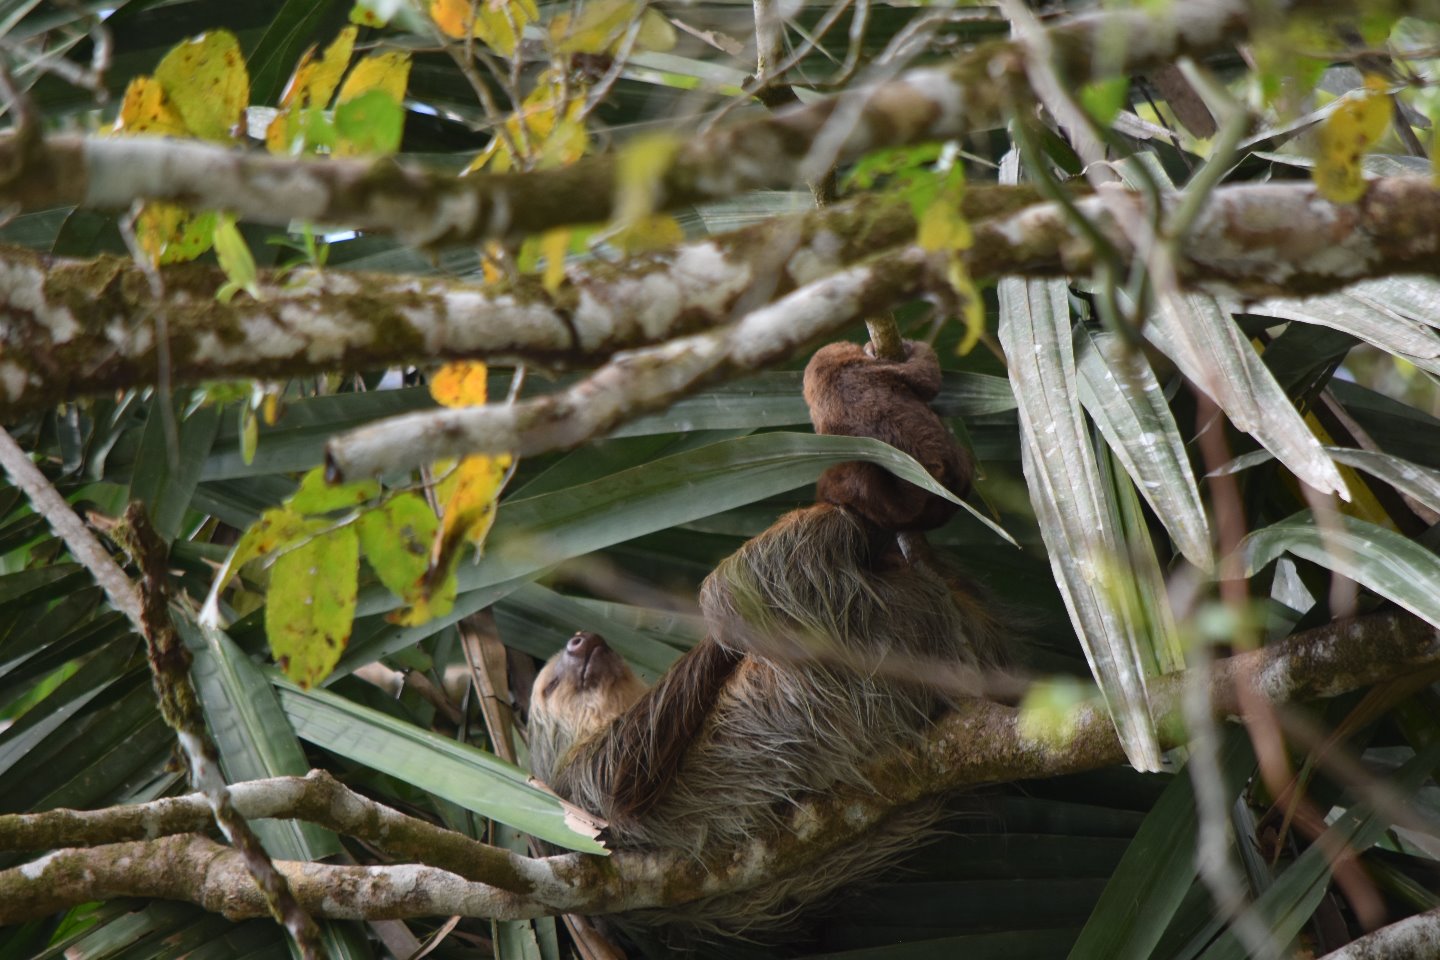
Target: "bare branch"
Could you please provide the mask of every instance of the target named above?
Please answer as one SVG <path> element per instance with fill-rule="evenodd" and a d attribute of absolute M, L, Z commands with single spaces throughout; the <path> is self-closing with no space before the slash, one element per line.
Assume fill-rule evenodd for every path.
<path fill-rule="evenodd" d="M 95 536 L 6 430 L 0 427 L 0 465 L 15 486 L 25 493 L 32 507 L 43 516 L 71 553 L 101 586 L 112 605 L 129 619 L 137 632 L 143 632 L 140 595 L 136 587 Z"/>

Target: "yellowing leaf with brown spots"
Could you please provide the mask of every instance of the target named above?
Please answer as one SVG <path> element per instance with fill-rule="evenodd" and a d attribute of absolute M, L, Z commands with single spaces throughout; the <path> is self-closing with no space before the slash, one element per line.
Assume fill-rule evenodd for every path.
<path fill-rule="evenodd" d="M 377 498 L 381 492 L 379 483 L 372 480 L 338 484 L 326 483 L 324 467 L 316 467 L 307 472 L 296 491 L 286 503 L 290 508 L 301 515 L 316 515 L 355 508 Z"/>
<path fill-rule="evenodd" d="M 351 23 L 369 27 L 382 27 L 386 25 L 387 20 L 374 10 L 358 2 L 351 10 L 348 18 Z"/>
<path fill-rule="evenodd" d="M 505 120 L 506 137 L 496 136 L 466 169 L 467 173 L 486 168 L 494 172 L 506 172 L 517 167 L 549 169 L 569 165 L 584 155 L 589 145 L 588 133 L 580 116 L 585 104 L 587 89 L 583 84 L 564 84 L 560 73 L 546 70 L 537 80 L 535 87 L 522 103 L 520 110 Z M 511 144 L 526 155 L 524 164 L 511 153 Z M 563 104 L 563 117 L 556 117 Z M 528 161 L 539 158 L 533 165 Z"/>
<path fill-rule="evenodd" d="M 142 249 L 157 264 L 168 264 L 191 261 L 211 248 L 215 236 L 216 216 L 212 211 L 193 216 L 187 209 L 170 203 L 153 202 L 145 205 L 136 219 L 135 228 L 136 237 Z"/>
<path fill-rule="evenodd" d="M 1387 131 L 1391 120 L 1392 106 L 1385 92 L 1385 80 L 1367 76 L 1365 91 L 1348 95 L 1328 117 L 1318 132 L 1320 151 L 1313 173 L 1313 179 L 1320 194 L 1335 203 L 1351 203 L 1360 199 L 1367 189 L 1360 164 L 1362 157 Z"/>
<path fill-rule="evenodd" d="M 243 566 L 252 561 L 268 557 L 281 548 L 297 542 L 322 528 L 324 523 L 307 519 L 286 506 L 265 511 L 257 521 L 249 527 L 236 543 L 217 579 L 213 592 L 217 595 Z"/>
<path fill-rule="evenodd" d="M 273 565 L 265 612 L 266 631 L 273 657 L 287 676 L 305 689 L 314 685 L 330 674 L 349 641 L 357 600 L 359 545 L 354 526 L 342 526 L 315 536 L 278 557 Z"/>
<path fill-rule="evenodd" d="M 433 511 L 421 496 L 412 491 L 394 497 L 378 509 L 365 512 L 359 520 L 358 531 L 364 556 L 381 581 L 392 593 L 410 603 L 418 599 L 423 589 L 422 580 L 428 569 L 430 552 L 438 526 L 438 521 Z"/>
<path fill-rule="evenodd" d="M 492 456 L 478 455 L 464 458 L 436 488 L 437 499 L 442 505 L 441 525 L 431 551 L 427 583 L 433 587 L 444 576 L 452 573 L 462 547 L 467 541 L 479 550 L 493 524 L 501 485 L 512 460 L 509 455 Z"/>
<path fill-rule="evenodd" d="M 114 127 L 114 131 L 134 134 L 139 133 L 172 136 L 183 136 L 188 132 L 183 118 L 169 102 L 160 83 L 152 77 L 138 76 L 129 81 Z"/>
<path fill-rule="evenodd" d="M 180 43 L 167 54 L 156 68 L 154 76 L 163 88 L 169 100 L 182 117 L 191 134 L 201 139 L 221 141 L 230 140 L 244 131 L 244 115 L 249 102 L 249 80 L 243 56 L 235 36 L 227 31 L 217 30 Z"/>
<path fill-rule="evenodd" d="M 442 479 L 435 488 L 436 499 L 441 505 L 441 519 L 430 546 L 427 566 L 418 591 L 410 598 L 412 607 L 391 616 L 396 622 L 413 625 L 447 612 L 453 604 L 455 592 L 455 569 L 466 541 L 479 549 L 493 523 L 500 490 L 512 459 L 509 455 L 495 456 L 478 455 L 464 458 L 456 466 L 444 461 L 431 468 Z M 437 402 L 449 408 L 484 404 L 486 397 L 486 367 L 477 360 L 446 364 L 431 380 L 430 391 Z"/>
<path fill-rule="evenodd" d="M 372 90 L 382 90 L 398 103 L 403 103 L 412 58 L 408 52 L 390 51 L 366 57 L 356 63 L 340 90 L 337 103 L 342 104 Z"/>
<path fill-rule="evenodd" d="M 358 29 L 351 26 L 343 28 L 319 58 L 315 57 L 316 47 L 312 46 L 302 55 L 282 95 L 278 112 L 267 128 L 266 147 L 271 153 L 288 154 L 303 142 L 303 111 L 322 108 L 330 101 L 351 58 Z"/>

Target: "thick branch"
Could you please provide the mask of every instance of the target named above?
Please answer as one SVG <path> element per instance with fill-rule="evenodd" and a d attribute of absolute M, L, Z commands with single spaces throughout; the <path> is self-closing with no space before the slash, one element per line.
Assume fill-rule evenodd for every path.
<path fill-rule="evenodd" d="M 67 205 L 125 210 L 136 199 L 167 199 L 196 208 L 230 209 L 249 221 L 285 227 L 293 219 L 395 233 L 410 244 L 468 243 L 487 238 L 535 233 L 561 224 L 604 222 L 613 216 L 615 164 L 612 156 L 593 157 L 563 169 L 504 175 L 453 176 L 400 168 L 391 161 L 289 159 L 165 139 L 51 136 L 40 149 L 24 151 L 14 138 L 0 140 L 0 169 L 16 171 L 0 188 L 0 205 L 22 212 Z M 839 161 L 879 147 L 957 138 L 1003 123 L 1003 72 L 1021 71 L 1021 53 L 1011 42 L 986 44 L 958 57 L 950 66 L 911 70 L 878 87 L 846 95 L 860 98 L 864 103 L 851 122 L 847 112 L 836 110 L 844 96 L 798 107 L 687 140 L 674 156 L 656 188 L 660 208 L 671 208 L 756 188 L 795 186 L 804 177 L 799 168 L 821 130 L 834 140 Z M 1060 71 L 1076 85 L 1170 61 L 1178 55 L 1206 53 L 1246 35 L 1259 8 L 1272 16 L 1323 6 L 1318 0 L 1252 4 L 1242 0 L 1197 0 L 1175 7 L 1167 16 L 1146 10 L 1119 10 L 1078 17 L 1047 31 Z M 827 129 L 832 117 L 846 112 L 848 130 Z"/>
<path fill-rule="evenodd" d="M 333 477 L 353 478 L 412 468 L 435 459 L 482 452 L 532 455 L 575 446 L 651 409 L 662 408 L 711 380 L 741 374 L 783 358 L 802 344 L 833 332 L 918 292 L 920 250 L 902 248 L 804 287 L 727 329 L 673 341 L 660 348 L 622 356 L 570 391 L 515 406 L 426 411 L 376 423 L 331 441 L 327 451 Z M 1182 275 L 1195 284 L 1217 284 L 1251 293 L 1287 291 L 1292 295 L 1335 289 L 1384 272 L 1440 272 L 1440 191 L 1424 178 L 1396 178 L 1374 182 L 1362 202 L 1343 206 L 1322 201 L 1309 184 L 1238 186 L 1218 191 L 1189 234 Z M 1085 272 L 1094 250 L 1072 231 L 1072 221 L 1058 204 L 1043 204 L 975 226 L 975 244 L 965 253 L 972 277 L 987 278 L 1018 272 L 1035 275 Z M 1133 253 L 1110 213 L 1118 201 L 1141 203 L 1135 194 L 1080 199 L 1078 206 L 1122 252 Z"/>
<path fill-rule="evenodd" d="M 279 863 L 302 905 L 323 916 L 376 918 L 462 913 L 511 919 L 560 912 L 601 913 L 657 906 L 734 893 L 811 864 L 839 845 L 849 843 L 900 807 L 933 795 L 976 784 L 1079 772 L 1123 762 L 1124 754 L 1103 711 L 1086 708 L 1077 718 L 1075 736 L 1060 743 L 1022 737 L 1016 709 L 983 701 L 964 702 L 934 728 L 921 755 L 881 758 L 870 782 L 885 784 L 886 793 L 840 791 L 800 804 L 780 836 L 755 838 L 739 850 L 716 851 L 707 859 L 619 851 L 607 858 L 568 853 L 537 861 L 490 849 L 358 798 L 321 775 L 236 785 L 233 800 L 249 816 L 300 816 L 432 861 L 441 841 L 456 843 L 449 865 L 475 854 L 468 876 L 486 876 L 493 884 L 475 883 L 436 867 L 333 867 Z M 236 855 L 197 838 L 183 837 L 167 841 L 117 844 L 88 851 L 70 850 L 0 873 L 0 925 L 106 896 L 137 895 L 190 899 L 233 916 L 259 916 L 265 908 Z M 1218 663 L 1210 676 L 1211 696 L 1218 716 L 1238 711 L 1237 680 L 1250 677 L 1264 695 L 1278 702 L 1331 696 L 1440 663 L 1440 632 L 1406 614 L 1387 614 L 1333 624 Z M 201 801 L 192 797 L 91 813 L 67 811 L 0 817 L 0 848 L 99 841 L 190 828 L 200 821 Z M 1184 743 L 1179 704 L 1185 676 L 1178 673 L 1152 683 L 1152 701 L 1166 745 Z"/>
<path fill-rule="evenodd" d="M 327 470 L 332 481 L 372 476 L 425 463 L 450 455 L 449 451 L 508 451 L 524 456 L 573 447 L 651 409 L 662 408 L 706 382 L 751 371 L 788 356 L 801 345 L 835 331 L 899 299 L 914 295 L 927 283 L 928 255 L 910 247 L 813 283 L 725 328 L 672 341 L 656 348 L 619 355 L 591 377 L 562 392 L 518 404 L 433 410 L 390 419 L 336 438 L 327 445 Z"/>
<path fill-rule="evenodd" d="M 0 366 L 0 418 L 8 418 L 72 396 L 157 382 L 157 355 L 168 355 L 175 384 L 230 377 L 280 377 L 457 357 L 515 358 L 552 367 L 594 363 L 616 353 L 726 323 L 763 303 L 766 297 L 818 279 L 914 237 L 914 221 L 904 203 L 864 201 L 764 224 L 613 266 L 576 267 L 553 294 L 529 277 L 502 291 L 451 280 L 323 271 L 263 279 L 260 302 L 243 295 L 223 304 L 213 294 L 227 281 L 217 269 L 194 264 L 165 269 L 167 352 L 158 353 L 147 278 L 131 262 L 118 260 L 67 261 L 0 247 Z M 1341 206 L 1320 200 L 1309 183 L 1242 185 L 1216 190 L 1179 251 L 1180 280 L 1258 296 L 1307 294 L 1337 289 L 1359 279 L 1402 272 L 1440 274 L 1440 192 L 1422 177 L 1375 180 L 1361 203 Z M 964 212 L 977 222 L 966 265 L 977 282 L 1007 275 L 1044 276 L 1086 272 L 1094 252 L 1058 204 L 1037 204 L 1010 214 L 1029 191 L 968 190 Z M 1122 253 L 1132 253 L 1107 204 L 1092 196 L 1075 202 Z M 1138 196 L 1123 194 L 1110 203 L 1141 204 Z"/>
<path fill-rule="evenodd" d="M 903 202 L 859 202 L 826 211 L 774 221 L 613 266 L 598 261 L 568 270 L 564 284 L 551 293 L 533 276 L 499 289 L 448 279 L 324 271 L 261 274 L 258 300 L 242 294 L 222 303 L 214 294 L 227 282 L 220 268 L 194 264 L 165 268 L 165 350 L 158 350 L 148 276 L 131 261 L 105 257 L 90 261 L 52 259 L 13 247 L 0 250 L 0 420 L 75 396 L 156 383 L 159 357 L 168 357 L 172 383 L 241 377 L 283 378 L 339 369 L 372 369 L 400 363 L 474 356 L 517 359 L 551 368 L 593 364 L 615 353 L 727 322 L 764 302 L 769 292 L 790 289 L 912 238 L 915 223 Z M 974 218 L 1021 208 L 1036 197 L 1033 192 L 974 190 L 967 196 L 966 213 Z"/>
<path fill-rule="evenodd" d="M 1355 940 L 1340 949 L 1325 955 L 1321 960 L 1431 960 L 1440 954 L 1440 909 L 1432 909 L 1381 928 Z"/>

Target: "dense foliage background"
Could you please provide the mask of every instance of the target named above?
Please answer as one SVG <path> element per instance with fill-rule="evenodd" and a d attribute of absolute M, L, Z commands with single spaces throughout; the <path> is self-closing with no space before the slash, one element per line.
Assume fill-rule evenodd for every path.
<path fill-rule="evenodd" d="M 977 503 L 1019 546 L 967 513 L 930 537 L 1014 618 L 1018 656 L 1033 673 L 1058 676 L 1027 703 L 1035 731 L 1055 733 L 1069 707 L 1102 689 L 1136 763 L 1160 756 L 1139 678 L 1396 605 L 1440 627 L 1440 569 L 1433 551 L 1440 510 L 1440 282 L 1420 276 L 1382 277 L 1341 293 L 1321 263 L 1212 297 L 1179 291 L 1197 277 L 1224 280 L 1225 264 L 1198 269 L 1183 226 L 1140 217 L 1155 242 L 1143 247 L 1122 229 L 1079 227 L 1106 207 L 1081 205 L 1107 179 L 1147 195 L 1183 188 L 1180 217 L 1193 217 L 1234 184 L 1321 185 L 1334 200 L 1354 203 L 1368 176 L 1432 175 L 1440 28 L 1420 5 L 1272 19 L 1237 3 L 1245 29 L 1175 65 L 1126 69 L 1124 35 L 1073 85 L 1036 52 L 1028 68 L 1038 100 L 998 97 L 1005 119 L 945 145 L 906 141 L 860 160 L 841 151 L 837 186 L 815 176 L 813 188 L 867 230 L 899 216 L 906 225 L 877 256 L 914 244 L 949 264 L 952 298 L 898 296 L 894 317 L 906 335 L 933 341 L 947 373 L 938 404 L 984 465 Z M 700 636 L 694 591 L 715 562 L 811 495 L 819 471 L 858 450 L 812 437 L 799 387 L 805 350 L 758 369 L 735 369 L 573 448 L 521 457 L 505 482 L 481 560 L 460 559 L 453 609 L 423 623 L 398 624 L 375 557 L 320 569 L 321 581 L 359 575 L 353 630 L 332 674 L 305 690 L 271 667 L 265 627 L 270 571 L 254 563 L 223 593 L 225 630 L 198 627 L 195 617 L 239 535 L 291 498 L 333 438 L 376 420 L 436 406 L 425 382 L 458 348 L 422 361 L 411 344 L 372 368 L 289 374 L 282 357 L 257 380 L 218 383 L 160 359 L 158 381 L 16 412 L 6 426 L 70 503 L 101 526 L 139 499 L 170 546 L 176 616 L 211 731 L 232 782 L 326 767 L 355 789 L 468 834 L 524 852 L 523 830 L 555 829 L 507 768 L 446 744 L 458 740 L 525 764 L 509 705 L 522 714 L 535 667 L 577 629 L 597 630 L 651 679 Z M 1183 747 L 1152 774 L 1118 768 L 985 789 L 957 800 L 953 829 L 786 947 L 718 944 L 715 955 L 1219 958 L 1247 956 L 1266 943 L 1324 955 L 1379 922 L 1440 907 L 1435 674 L 1412 672 L 1386 685 L 1250 720 L 1270 775 L 1261 778 L 1245 727 L 1193 748 L 1206 773 L 1187 777 Z M 1084 5 L 1048 4 L 1032 23 L 1014 6 L 698 2 L 590 3 L 374 4 L 354 55 L 409 53 L 402 100 L 364 99 L 365 111 L 291 103 L 291 147 L 333 155 L 384 152 L 443 173 L 550 170 L 619 151 L 633 163 L 621 193 L 663 168 L 673 147 L 642 146 L 656 131 L 687 139 L 785 107 L 927 65 L 956 63 L 985 42 L 1044 35 Z M 14 486 L 0 487 L 0 813 L 138 803 L 187 790 L 139 638 Z M 764 229 L 815 207 L 793 166 L 769 177 L 794 187 L 624 214 L 607 224 L 489 244 L 415 246 L 391 231 L 239 220 L 237 230 L 84 204 L 14 212 L 0 228 L 5 257 L 191 259 L 194 245 L 236 302 L 316 268 L 566 291 L 560 270 L 667 270 L 672 246 L 737 228 Z M 233 33 L 248 75 L 248 133 L 222 130 L 211 141 L 259 149 L 302 54 L 335 41 L 353 16 L 349 0 L 31 2 L 0 7 L 0 42 L 12 121 L 51 136 L 110 128 L 131 87 L 188 37 Z M 0 930 L 0 957 L 260 957 L 286 954 L 284 931 L 266 919 L 235 924 L 186 904 L 117 899 Z M 444 935 L 432 956 L 560 957 L 573 949 L 558 923 L 436 919 L 323 924 L 332 957 L 409 956 L 431 934 Z M 1053 222 L 1095 246 L 1067 280 L 1051 262 L 967 274 L 971 202 L 1022 178 L 1062 208 Z M 519 368 L 500 350 L 487 373 L 492 404 L 557 395 L 606 362 L 602 352 Z M 319 827 L 263 820 L 255 826 L 276 858 L 370 860 L 375 852 Z M 755 89 L 757 11 L 778 43 L 784 82 Z M 388 469 L 371 502 L 420 493 L 420 472 Z M 0 320 L 0 360 L 44 356 Z M 127 131 L 195 136 L 136 106 Z M 735 319 L 789 291 L 759 278 Z M 1326 847 L 1364 851 L 1332 887 Z M 1196 814 L 1194 783 L 1222 785 L 1220 802 Z M 1197 875 L 1196 841 L 1228 862 Z M 1290 263 L 1284 224 L 1275 224 L 1275 263 Z M 120 318 L 122 327 L 154 324 L 161 309 Z M 1179 16 L 1179 5 L 1150 3 L 1155 23 Z M 447 668 L 467 666 L 465 691 L 446 684 Z M 1216 907 L 1217 876 L 1241 898 Z M 1273 299 L 1288 282 L 1309 301 Z M 368 87 L 394 85 L 393 61 Z M 1293 769 L 1300 789 L 1274 800 Z M 608 195 L 609 181 L 573 187 Z"/>

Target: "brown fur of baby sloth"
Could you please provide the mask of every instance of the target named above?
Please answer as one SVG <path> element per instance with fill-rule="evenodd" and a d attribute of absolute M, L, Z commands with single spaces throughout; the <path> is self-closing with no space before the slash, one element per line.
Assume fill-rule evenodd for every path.
<path fill-rule="evenodd" d="M 921 685 L 897 679 L 877 666 L 925 661 L 986 666 L 995 658 L 996 629 L 978 600 L 952 597 L 953 584 L 928 568 L 904 563 L 890 535 L 844 507 L 822 504 L 789 513 L 718 566 L 702 587 L 701 605 L 711 635 L 632 705 L 624 695 L 608 698 L 616 713 L 606 720 L 577 706 L 594 702 L 560 654 L 537 677 L 533 720 L 555 746 L 535 753 L 535 772 L 563 797 L 610 820 L 609 839 L 618 848 L 668 850 L 710 861 L 781 829 L 796 803 L 842 784 L 883 793 L 884 785 L 868 780 L 867 765 L 877 752 L 911 748 L 944 705 L 945 697 Z M 827 855 L 826 861 L 740 893 L 612 918 L 621 926 L 657 927 L 674 944 L 699 934 L 754 932 L 776 927 L 839 888 L 862 880 L 920 841 L 938 813 L 936 804 L 923 804 L 898 813 L 888 824 Z"/>
<path fill-rule="evenodd" d="M 900 361 L 876 359 L 870 347 L 848 342 L 830 343 L 816 352 L 807 365 L 802 387 L 817 434 L 875 437 L 914 457 L 939 483 L 962 499 L 969 491 L 973 468 L 968 454 L 928 403 L 941 389 L 941 371 L 934 351 L 922 342 L 904 341 L 908 357 Z M 898 532 L 930 530 L 945 524 L 959 506 L 895 476 L 877 464 L 851 461 L 825 470 L 817 484 L 818 500 L 851 508 L 886 530 Z"/>

